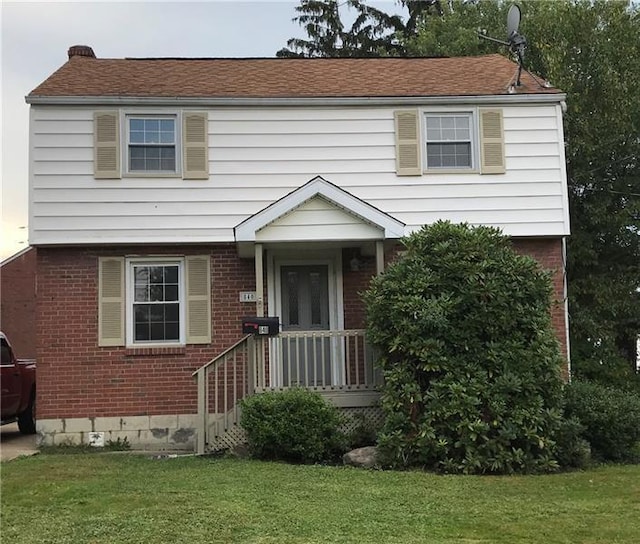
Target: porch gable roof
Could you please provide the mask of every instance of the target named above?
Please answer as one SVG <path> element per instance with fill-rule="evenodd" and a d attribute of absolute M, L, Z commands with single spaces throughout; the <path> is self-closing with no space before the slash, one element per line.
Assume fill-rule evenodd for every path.
<path fill-rule="evenodd" d="M 320 197 L 345 213 L 355 217 L 363 223 L 379 229 L 384 238 L 396 239 L 403 237 L 405 224 L 321 177 L 317 176 L 305 184 L 245 220 L 234 228 L 236 242 L 258 242 L 258 231 L 273 224 L 315 198 Z"/>

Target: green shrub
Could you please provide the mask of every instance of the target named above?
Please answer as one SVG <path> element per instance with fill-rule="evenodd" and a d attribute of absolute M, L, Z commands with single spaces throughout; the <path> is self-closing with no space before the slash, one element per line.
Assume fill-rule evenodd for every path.
<path fill-rule="evenodd" d="M 583 427 L 582 437 L 588 441 L 594 458 L 601 461 L 632 462 L 640 462 L 640 394 L 635 393 L 596 383 L 575 381 L 565 388 L 565 417 L 578 419 Z"/>
<path fill-rule="evenodd" d="M 566 468 L 574 468 L 581 469 L 588 468 L 591 462 L 591 448 L 589 442 L 583 438 L 584 427 L 577 418 L 571 417 L 562 420 L 555 434 L 556 448 L 556 459 L 561 467 Z"/>
<path fill-rule="evenodd" d="M 248 397 L 242 401 L 241 426 L 247 431 L 249 450 L 252 456 L 262 459 L 276 459 L 296 462 L 309 463 L 325 461 L 333 459 L 343 452 L 345 447 L 345 437 L 339 430 L 342 420 L 339 410 L 316 393 L 302 389 L 292 389 L 282 392 L 269 392 Z"/>
<path fill-rule="evenodd" d="M 407 252 L 375 280 L 365 295 L 368 337 L 381 353 L 379 361 L 385 380 L 382 399 L 386 422 L 379 439 L 380 452 L 392 466 L 416 465 L 438 471 L 472 473 L 501 473 L 547 471 L 557 469 L 555 440 L 561 421 L 562 385 L 560 371 L 563 361 L 550 319 L 551 284 L 549 275 L 531 258 L 515 254 L 507 238 L 496 229 L 439 222 L 403 239 Z"/>

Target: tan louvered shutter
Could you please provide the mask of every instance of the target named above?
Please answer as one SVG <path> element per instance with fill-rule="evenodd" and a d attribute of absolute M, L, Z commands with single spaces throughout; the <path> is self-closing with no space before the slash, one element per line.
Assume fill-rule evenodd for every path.
<path fill-rule="evenodd" d="M 186 325 L 187 343 L 192 344 L 211 343 L 211 317 L 210 260 L 209 256 L 186 256 L 186 262 L 187 318 Z"/>
<path fill-rule="evenodd" d="M 119 116 L 118 112 L 94 112 L 94 176 L 98 179 L 117 179 L 121 177 L 120 166 L 119 131 Z"/>
<path fill-rule="evenodd" d="M 124 277 L 124 258 L 109 258 L 99 258 L 99 289 L 98 346 L 121 346 L 125 344 L 124 335 L 125 296 Z"/>
<path fill-rule="evenodd" d="M 418 110 L 402 110 L 395 112 L 396 161 L 396 169 L 397 175 L 422 175 L 422 167 L 420 157 L 420 127 Z"/>
<path fill-rule="evenodd" d="M 184 159 L 183 176 L 184 179 L 209 179 L 208 162 L 208 118 L 206 112 L 202 113 L 189 112 L 183 114 L 183 155 Z"/>
<path fill-rule="evenodd" d="M 498 109 L 480 109 L 479 115 L 480 119 L 481 151 L 481 174 L 497 174 L 505 172 L 504 140 L 503 133 L 503 117 L 502 110 Z"/>

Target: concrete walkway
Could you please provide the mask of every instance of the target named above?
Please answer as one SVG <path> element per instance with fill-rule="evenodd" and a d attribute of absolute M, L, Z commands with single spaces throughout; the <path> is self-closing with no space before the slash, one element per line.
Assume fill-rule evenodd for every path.
<path fill-rule="evenodd" d="M 22 435 L 18 429 L 17 423 L 0 426 L 0 461 L 5 462 L 21 456 L 26 456 L 33 455 L 38 453 L 35 444 L 36 435 Z"/>

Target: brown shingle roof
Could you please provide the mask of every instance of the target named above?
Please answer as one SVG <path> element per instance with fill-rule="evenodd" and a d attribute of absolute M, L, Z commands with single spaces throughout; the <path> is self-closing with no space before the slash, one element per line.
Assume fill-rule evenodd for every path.
<path fill-rule="evenodd" d="M 266 59 L 98 59 L 76 55 L 30 93 L 30 97 L 39 96 L 58 97 L 62 96 L 183 97 L 251 98 L 382 97 L 504 95 L 515 74 L 517 65 L 499 54 L 477 57 L 443 58 L 408 58 Z M 522 72 L 522 86 L 517 89 L 518 94 L 557 93 L 558 89 L 543 89 L 529 74 Z"/>

